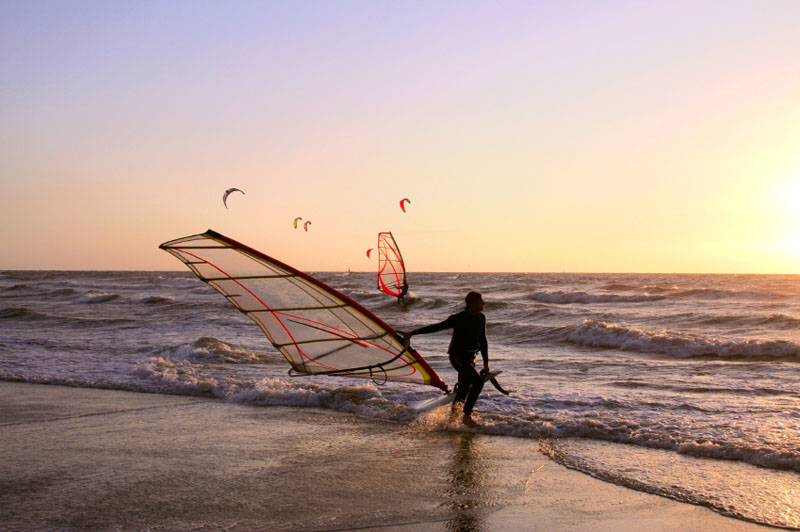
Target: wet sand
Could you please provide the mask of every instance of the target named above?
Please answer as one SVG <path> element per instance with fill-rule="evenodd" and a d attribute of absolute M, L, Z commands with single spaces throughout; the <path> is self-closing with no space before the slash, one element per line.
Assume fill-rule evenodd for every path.
<path fill-rule="evenodd" d="M 774 529 L 721 516 L 711 510 L 612 485 L 565 468 L 545 457 L 534 440 L 437 430 L 433 424 L 398 424 L 358 418 L 324 410 L 249 406 L 200 398 L 5 382 L 0 382 L 0 529 L 18 531 L 64 530 L 87 531 L 124 530 L 173 531 L 304 531 L 367 530 L 424 532 L 605 531 L 765 531 Z"/>

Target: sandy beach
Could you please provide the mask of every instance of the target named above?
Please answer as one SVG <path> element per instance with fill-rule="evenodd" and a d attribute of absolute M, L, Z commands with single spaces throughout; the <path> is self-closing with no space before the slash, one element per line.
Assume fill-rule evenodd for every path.
<path fill-rule="evenodd" d="M 0 495 L 0 526 L 7 530 L 149 530 L 306 531 L 341 530 L 472 531 L 743 531 L 770 530 L 763 526 L 727 518 L 705 508 L 682 503 L 606 483 L 558 465 L 539 452 L 537 441 L 431 429 L 428 425 L 377 422 L 325 410 L 250 406 L 199 398 L 7 382 L 0 383 L 0 449 L 2 468 Z"/>

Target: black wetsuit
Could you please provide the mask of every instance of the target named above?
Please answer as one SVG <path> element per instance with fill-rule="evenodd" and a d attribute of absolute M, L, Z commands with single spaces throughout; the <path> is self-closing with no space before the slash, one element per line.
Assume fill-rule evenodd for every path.
<path fill-rule="evenodd" d="M 485 329 L 486 320 L 483 313 L 473 314 L 465 310 L 457 314 L 452 315 L 440 323 L 420 328 L 411 332 L 411 335 L 431 333 L 452 328 L 453 332 L 448 350 L 450 362 L 458 372 L 458 383 L 454 402 L 464 402 L 463 411 L 465 415 L 470 415 L 483 386 L 483 379 L 474 366 L 477 352 L 481 353 L 484 365 L 488 365 L 488 345 Z"/>

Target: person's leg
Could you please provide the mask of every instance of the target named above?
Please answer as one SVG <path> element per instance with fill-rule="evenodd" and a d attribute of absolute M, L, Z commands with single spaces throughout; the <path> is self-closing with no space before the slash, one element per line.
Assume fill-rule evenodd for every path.
<path fill-rule="evenodd" d="M 454 390 L 455 396 L 453 399 L 453 405 L 464 402 L 469 392 L 469 382 L 470 384 L 469 374 L 464 371 L 464 367 L 454 361 L 453 366 L 458 372 L 458 381 Z"/>
<path fill-rule="evenodd" d="M 452 355 L 450 357 L 451 364 L 458 372 L 458 383 L 456 388 L 451 417 L 457 415 L 458 407 L 463 404 L 463 420 L 466 425 L 471 426 L 478 426 L 471 418 L 472 409 L 483 387 L 483 379 L 477 370 L 474 365 L 474 354 L 471 360 L 460 360 Z"/>
<path fill-rule="evenodd" d="M 459 406 L 463 404 L 470 390 L 470 383 L 471 381 L 469 375 L 466 371 L 470 368 L 457 358 L 451 355 L 449 357 L 451 364 L 458 373 L 458 381 L 454 391 L 455 394 L 452 408 L 454 412 Z"/>
<path fill-rule="evenodd" d="M 475 368 L 471 367 L 472 371 L 467 374 L 469 381 L 469 391 L 464 404 L 463 412 L 465 416 L 471 415 L 474 406 L 480 393 L 481 393 L 483 385 L 483 379 Z"/>
<path fill-rule="evenodd" d="M 454 402 L 460 403 L 464 402 L 468 395 L 470 390 L 471 380 L 468 369 L 464 368 L 459 370 L 458 375 L 458 380 L 455 398 L 454 397 Z"/>

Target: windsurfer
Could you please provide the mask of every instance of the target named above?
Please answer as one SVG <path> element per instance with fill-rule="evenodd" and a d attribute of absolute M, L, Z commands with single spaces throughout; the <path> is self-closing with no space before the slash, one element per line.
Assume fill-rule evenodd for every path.
<path fill-rule="evenodd" d="M 397 301 L 399 305 L 404 306 L 405 304 L 405 298 L 407 294 L 409 289 L 409 285 L 405 281 L 404 284 L 400 287 L 401 291 L 399 295 L 397 297 Z"/>
<path fill-rule="evenodd" d="M 467 294 L 465 299 L 466 307 L 464 311 L 450 316 L 442 322 L 417 329 L 407 333 L 402 333 L 407 346 L 413 335 L 420 334 L 426 334 L 453 328 L 453 332 L 448 351 L 451 364 L 458 371 L 458 381 L 454 403 L 454 410 L 459 403 L 463 403 L 463 423 L 468 426 L 478 426 L 471 416 L 475 404 L 483 386 L 483 378 L 475 367 L 476 354 L 480 351 L 483 361 L 483 369 L 481 373 L 489 373 L 488 344 L 485 331 L 486 323 L 485 315 L 482 313 L 484 302 L 480 293 L 472 291 Z"/>

